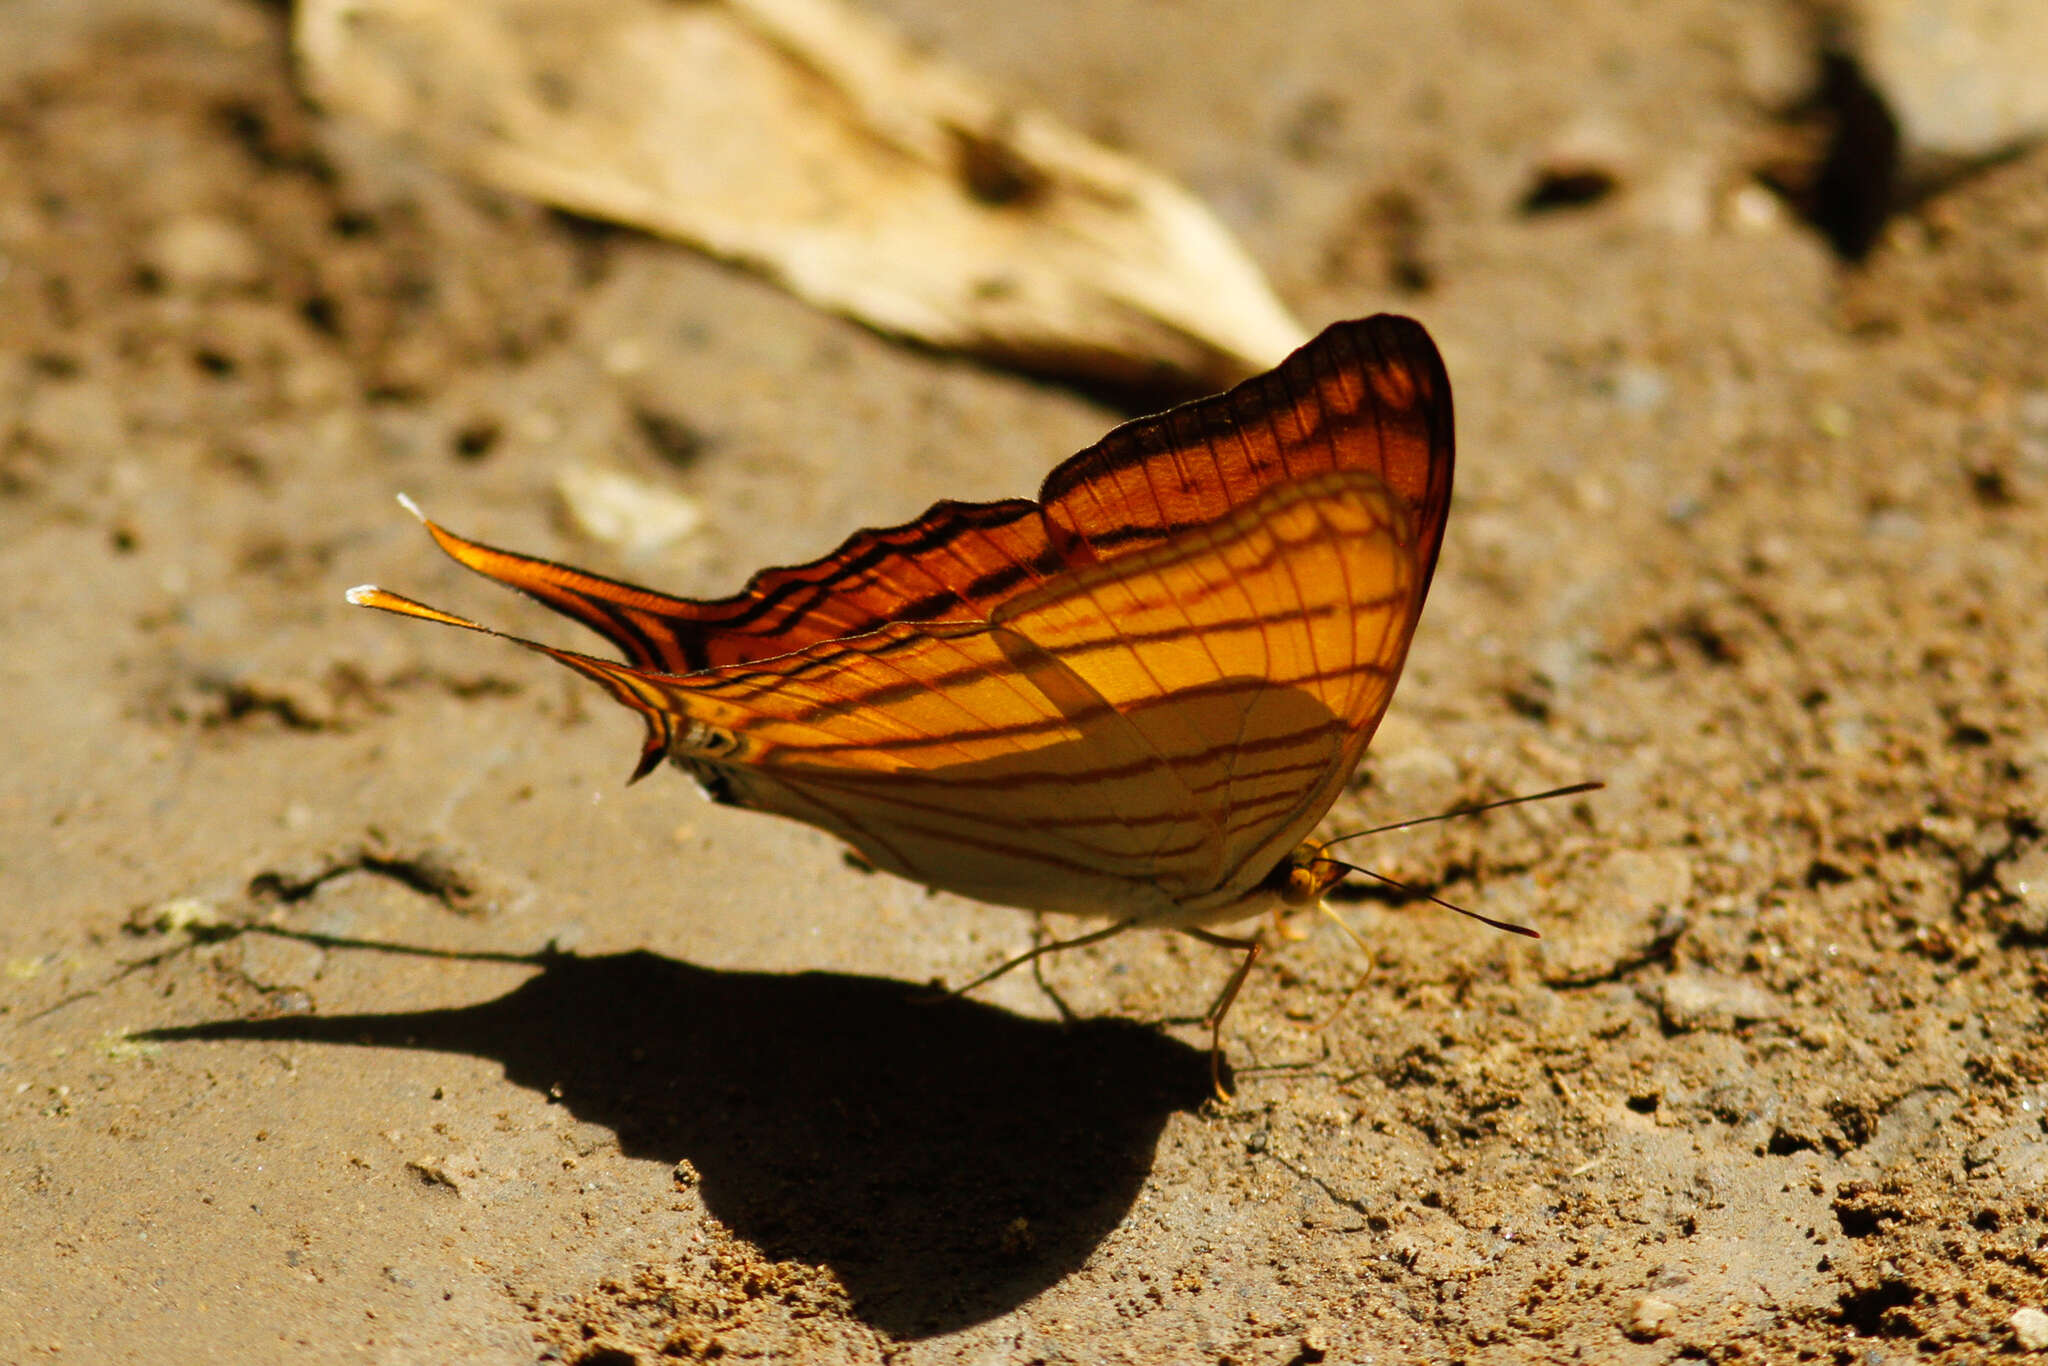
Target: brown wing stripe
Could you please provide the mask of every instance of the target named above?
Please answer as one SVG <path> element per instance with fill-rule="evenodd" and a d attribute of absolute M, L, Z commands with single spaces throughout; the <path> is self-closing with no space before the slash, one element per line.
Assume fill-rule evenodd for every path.
<path fill-rule="evenodd" d="M 898 820 L 895 824 L 926 836 L 942 838 L 948 843 L 986 853 L 992 853 L 1023 861 L 1048 865 L 1083 876 L 1100 877 L 1108 866 L 1123 865 L 1132 877 L 1153 871 L 1159 860 L 1195 852 L 1213 837 L 1202 831 L 1191 844 L 1163 847 L 1137 856 L 1071 839 L 1073 846 L 1090 854 L 1086 863 L 1042 843 L 1013 842 L 985 834 L 975 835 L 965 832 L 958 822 Z M 883 794 L 864 787 L 845 787 L 829 780 L 820 783 L 808 795 L 852 828 L 861 829 L 874 839 L 872 824 L 824 798 L 824 792 L 860 802 L 863 810 L 885 805 L 895 811 L 930 817 L 950 814 L 945 806 L 909 801 L 900 793 Z M 1035 823 L 1019 822 L 1019 830 L 1036 829 Z"/>
<path fill-rule="evenodd" d="M 1155 762 L 1149 755 L 1146 760 L 1116 765 L 1103 765 L 1082 769 L 1052 769 L 1016 771 L 983 777 L 970 777 L 950 772 L 943 780 L 949 788 L 958 792 L 972 789 L 997 790 L 1030 783 L 1069 784 L 1112 783 L 1150 774 Z M 1223 743 L 1205 749 L 1165 758 L 1176 768 L 1196 770 L 1224 754 L 1252 756 L 1296 748 L 1343 729 L 1334 721 L 1323 726 L 1239 743 Z M 786 772 L 803 772 L 807 779 L 837 771 L 839 766 L 774 763 L 772 755 L 765 765 Z M 1254 773 L 1243 775 L 1252 780 L 1264 775 Z"/>
<path fill-rule="evenodd" d="M 1177 706 L 1196 700 L 1258 694 L 1274 687 L 1335 682 L 1354 675 L 1388 678 L 1394 670 L 1377 659 L 1357 662 L 1339 671 L 1284 680 L 1245 676 L 1180 689 L 1151 698 L 1134 700 L 1117 709 L 1124 716 L 1138 717 L 1155 708 Z M 1056 733 L 1085 724 L 1100 713 L 1064 713 L 1058 717 L 972 729 L 949 730 L 941 740 L 975 742 Z M 899 740 L 876 740 L 804 745 L 804 753 L 821 754 L 870 752 L 883 753 L 922 748 L 940 741 L 926 738 L 906 738 Z M 842 709 L 835 704 L 830 713 L 836 716 Z M 776 716 L 768 724 L 784 720 Z"/>
<path fill-rule="evenodd" d="M 996 504 L 940 503 L 915 521 L 895 528 L 857 533 L 829 557 L 802 567 L 764 571 L 754 582 L 766 582 L 769 576 L 788 575 L 763 592 L 751 586 L 732 598 L 691 604 L 705 611 L 700 625 L 769 638 L 793 633 L 818 607 L 841 593 L 849 582 L 894 560 L 914 558 L 953 545 L 963 529 L 984 530 L 993 525 L 1006 525 L 1038 511 L 1034 505 L 1015 500 Z M 886 615 L 874 614 L 834 633 L 844 635 L 859 634 L 895 620 L 926 621 L 963 605 L 1001 596 L 1035 576 L 1059 569 L 1061 559 L 1049 546 L 1031 560 L 1006 563 L 952 588 L 905 600 Z M 1001 509 L 1001 517 L 983 521 L 968 515 Z M 756 624 L 778 609 L 783 615 L 768 626 Z M 947 516 L 958 516 L 967 526 L 946 524 Z M 815 568 L 830 570 L 813 576 L 804 571 Z"/>
<path fill-rule="evenodd" d="M 1152 813 L 1077 814 L 1032 818 L 1033 827 L 1069 830 L 1111 827 L 1140 828 L 1191 821 L 1188 811 L 1176 807 Z M 1233 785 L 1247 785 L 1278 778 L 1326 772 L 1330 764 L 1326 748 L 1311 759 L 1249 771 L 1240 770 L 1206 783 L 1190 784 L 1190 790 L 1203 797 Z M 945 792 L 957 790 L 950 779 L 936 778 L 928 782 L 913 778 L 889 782 L 892 789 L 898 789 L 892 800 L 934 811 L 952 810 L 958 805 L 942 799 Z M 1140 776 L 1144 770 L 1132 766 L 1118 775 L 1111 770 L 1098 768 L 1081 775 L 1024 774 L 1006 777 L 1001 784 L 1030 784 L 1053 791 L 1076 782 L 1098 782 Z M 926 786 L 942 797 L 930 803 L 913 802 L 907 793 Z M 1288 791 L 1253 800 L 1266 806 L 1283 805 L 1298 794 Z M 852 785 L 833 781 L 836 770 L 825 770 L 822 784 L 851 790 Z M 875 790 L 870 784 L 859 787 L 863 793 Z M 722 767 L 714 761 L 702 761 L 713 767 Z M 1233 825 L 1244 823 L 1233 815 Z"/>
<path fill-rule="evenodd" d="M 876 659 L 921 643 L 913 636 L 902 640 L 885 642 L 861 650 L 847 649 L 823 653 L 779 673 L 741 665 L 738 672 L 681 676 L 675 680 L 690 691 L 736 701 L 785 688 L 791 683 L 829 676 L 851 659 Z M 985 677 L 985 666 L 971 664 L 901 683 L 848 693 L 846 697 L 777 716 L 792 722 L 810 724 L 952 688 Z M 1165 630 L 1123 637 L 1107 636 L 1097 641 L 1062 647 L 1056 657 L 1066 660 L 1132 645 L 1169 644 L 1190 638 L 1186 630 Z M 1334 682 L 1369 669 L 1370 663 L 1317 671 L 1284 678 L 1259 678 L 1251 681 L 1260 686 Z M 1204 629 L 1219 634 L 1256 631 L 1260 624 L 1255 619 L 1237 619 Z M 1302 620 L 1326 620 L 1354 610 L 1347 604 L 1303 610 Z M 1017 727 L 1017 734 L 1031 727 Z"/>
<path fill-rule="evenodd" d="M 1118 867 L 1128 870 L 1122 875 L 1158 880 L 1160 867 L 1203 851 L 1215 838 L 1201 823 L 1184 816 L 1180 819 L 1195 831 L 1189 841 L 1159 846 L 1136 855 L 1089 843 L 1057 829 L 1042 829 L 1089 853 L 1090 860 L 1085 863 L 1040 842 L 1011 841 L 986 833 L 975 835 L 962 830 L 960 822 L 899 820 L 897 825 L 959 846 L 1037 864 L 1047 864 L 1079 875 L 1097 877 Z M 863 789 L 838 794 L 856 798 L 868 806 L 887 805 L 895 811 L 940 818 L 950 813 L 943 805 L 912 803 L 897 794 L 882 795 Z M 857 818 L 833 805 L 834 813 L 856 828 L 862 824 Z M 1035 821 L 1018 821 L 1019 832 L 1041 829 Z"/>
<path fill-rule="evenodd" d="M 1100 861 L 1084 864 L 1050 851 L 1041 843 L 1010 842 L 987 834 L 974 838 L 961 832 L 957 823 L 942 819 L 957 814 L 958 804 L 945 801 L 942 788 L 935 800 L 919 800 L 903 790 L 881 791 L 872 786 L 839 783 L 826 776 L 812 787 L 812 796 L 825 789 L 859 800 L 868 807 L 884 804 L 898 811 L 941 818 L 932 823 L 897 822 L 924 834 L 942 836 L 950 842 L 1019 859 L 1052 864 L 1080 874 L 1101 875 L 1105 864 L 1123 864 L 1142 874 L 1154 874 L 1157 868 L 1204 851 L 1213 843 L 1214 835 L 1184 812 L 1089 823 L 1097 827 L 1113 825 L 1129 828 L 1182 824 L 1193 827 L 1191 838 L 1179 843 L 1161 845 L 1139 856 L 1088 843 L 1074 834 L 1083 824 L 1056 817 L 1035 817 L 1018 820 L 1018 828 L 1055 833 L 1090 851 Z M 1256 821 L 1270 818 L 1276 808 L 1287 811 L 1298 799 L 1298 793 L 1282 792 L 1246 804 Z M 1063 777 L 1039 784 L 1043 789 L 1055 792 L 1067 790 L 1074 779 Z M 1034 793 L 1023 789 L 1016 793 L 1019 810 L 1028 809 Z M 833 805 L 834 812 L 851 825 L 861 824 L 850 814 Z"/>
<path fill-rule="evenodd" d="M 693 686 L 710 695 L 727 696 L 746 695 L 829 674 L 855 657 L 882 657 L 914 644 L 914 637 L 885 642 L 861 641 L 838 650 L 819 650 L 800 663 L 778 658 L 774 669 L 731 666 L 718 676 L 693 680 Z M 1181 625 L 1149 632 L 1134 632 L 1104 617 L 1104 633 L 1095 641 L 1065 645 L 1058 652 L 1063 656 L 1103 649 L 1117 649 L 1174 642 L 1188 637 L 1190 628 Z M 826 708 L 801 714 L 801 719 L 814 720 L 860 707 L 879 705 L 922 690 L 940 690 L 971 677 L 973 669 L 923 678 L 919 685 L 892 692 L 862 691 Z M 1342 613 L 1355 613 L 1392 605 L 1408 596 L 1404 588 L 1363 602 L 1347 596 L 1308 609 L 1318 621 Z M 1195 608 L 1216 595 L 1240 591 L 1235 577 L 1204 582 L 1177 595 L 1182 608 Z M 1200 623 L 1202 634 L 1265 630 L 1262 617 L 1243 614 Z M 1290 547 L 1277 539 L 1251 562 L 1235 567 L 1236 576 L 1269 568 L 1289 554 Z"/>

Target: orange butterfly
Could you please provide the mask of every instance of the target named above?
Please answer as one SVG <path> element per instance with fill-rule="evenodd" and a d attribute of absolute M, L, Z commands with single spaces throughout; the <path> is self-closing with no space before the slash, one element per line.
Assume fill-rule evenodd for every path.
<path fill-rule="evenodd" d="M 1216 936 L 1206 928 L 1318 900 L 1348 869 L 1306 840 L 1352 775 L 1392 695 L 1431 580 L 1450 500 L 1453 468 L 1452 393 L 1438 352 L 1419 323 L 1383 315 L 1333 326 L 1271 371 L 1225 393 L 1125 424 L 1051 471 L 1035 501 L 941 502 L 904 526 L 859 532 L 819 561 L 762 571 L 728 599 L 686 600 L 477 543 L 426 523 L 447 554 L 591 627 L 627 656 L 624 664 L 509 636 L 596 680 L 647 723 L 637 780 L 666 756 L 720 802 L 797 818 L 838 835 L 875 868 L 991 903 L 1110 919 L 1107 928 L 1045 949 L 1088 942 L 1141 925 L 1179 929 L 1246 954 L 1207 1017 L 1213 1034 L 1258 953 L 1258 940 Z M 368 585 L 349 592 L 351 602 L 499 635 L 476 623 Z"/>

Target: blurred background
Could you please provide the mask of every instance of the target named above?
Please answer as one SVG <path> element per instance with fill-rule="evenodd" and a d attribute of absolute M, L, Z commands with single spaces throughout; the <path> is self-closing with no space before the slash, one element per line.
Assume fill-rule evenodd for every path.
<path fill-rule="evenodd" d="M 830 1361 L 1953 1360 L 2048 1347 L 2043 1235 L 2048 748 L 2048 152 L 2048 11 L 1969 0 L 1345 3 L 531 0 L 515 3 L 7 0 L 0 18 L 0 945 L 0 1360 L 252 1358 L 607 1362 L 737 1355 Z M 1372 840 L 1353 856 L 1420 889 L 1544 931 L 1533 946 L 1369 889 L 1338 905 L 1373 951 L 1308 921 L 1277 942 L 1228 1022 L 1238 1101 L 1209 1104 L 1201 1010 L 1229 965 L 1200 944 L 1126 935 L 934 1009 L 919 984 L 964 981 L 1032 942 L 1029 919 L 858 872 L 821 832 L 707 805 L 666 772 L 626 791 L 638 724 L 576 680 L 492 643 L 347 610 L 341 592 L 366 579 L 569 646 L 571 629 L 448 564 L 391 500 L 401 490 L 459 532 L 683 594 L 717 594 L 942 499 L 1016 496 L 1119 420 L 1262 368 L 1328 321 L 1386 310 L 1418 316 L 1442 345 L 1458 397 L 1459 485 L 1436 585 L 1392 713 L 1332 825 L 1379 823 L 1593 776 L 1605 793 Z"/>

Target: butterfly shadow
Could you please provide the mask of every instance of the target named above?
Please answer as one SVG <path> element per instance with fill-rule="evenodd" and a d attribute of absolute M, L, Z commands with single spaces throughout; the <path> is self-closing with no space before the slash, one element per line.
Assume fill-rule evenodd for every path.
<path fill-rule="evenodd" d="M 1207 1054 L 1125 1019 L 1043 1022 L 904 982 L 827 973 L 785 975 L 711 970 L 643 951 L 591 958 L 550 952 L 528 958 L 540 971 L 508 994 L 473 1006 L 417 1012 L 223 1021 L 151 1031 L 152 1040 L 287 1040 L 466 1053 L 499 1061 L 511 1081 L 550 1094 L 580 1119 L 612 1129 L 627 1156 L 693 1164 L 707 1210 L 770 1257 L 826 1264 L 842 1278 L 860 1318 L 895 1338 L 917 1338 L 958 1330 L 1004 1314 L 1077 1269 L 1132 1207 L 1170 1113 L 1198 1109 L 1210 1092 Z"/>

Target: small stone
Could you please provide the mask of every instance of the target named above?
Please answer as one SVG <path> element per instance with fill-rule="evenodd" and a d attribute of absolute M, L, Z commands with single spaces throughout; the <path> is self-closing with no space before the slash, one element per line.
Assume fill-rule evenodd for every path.
<path fill-rule="evenodd" d="M 1657 919 L 1656 913 L 1682 910 L 1691 892 L 1692 874 L 1690 861 L 1680 850 L 1618 850 L 1606 859 L 1604 881 L 1617 908 L 1632 917 Z"/>
<path fill-rule="evenodd" d="M 1655 1000 L 1667 1028 L 1682 1032 L 1705 1029 L 1724 1029 L 1740 1024 L 1778 1018 L 1784 1013 L 1784 1003 L 1753 981 L 1705 971 L 1687 971 L 1668 976 L 1655 990 Z"/>
<path fill-rule="evenodd" d="M 235 946 L 240 971 L 253 983 L 268 991 L 305 990 L 314 984 L 325 970 L 326 952 L 320 947 L 297 940 L 251 933 L 241 938 Z"/>
<path fill-rule="evenodd" d="M 1671 388 L 1669 380 L 1656 368 L 1631 364 L 1619 367 L 1609 382 L 1609 391 L 1616 406 L 1628 412 L 1647 413 L 1661 408 L 1669 397 Z"/>
<path fill-rule="evenodd" d="M 1669 1334 L 1671 1322 L 1679 1312 L 1677 1306 L 1659 1298 L 1647 1296 L 1635 1301 L 1622 1328 L 1629 1337 L 1638 1341 L 1653 1341 Z"/>
<path fill-rule="evenodd" d="M 267 992 L 263 1004 L 266 1017 L 302 1016 L 316 1013 L 316 1004 L 309 992 L 301 987 Z"/>
<path fill-rule="evenodd" d="M 2048 132 L 2048 84 L 2040 80 L 2038 55 L 2048 48 L 2048 7 L 2002 0 L 1858 0 L 1854 5 L 1858 54 L 1868 75 L 1898 118 L 1910 149 L 1966 159 L 1994 155 Z"/>
<path fill-rule="evenodd" d="M 1787 216 L 1782 200 L 1769 190 L 1752 182 L 1746 182 L 1729 193 L 1724 203 L 1723 213 L 1727 222 L 1738 230 L 1754 233 L 1775 232 L 1787 222 Z"/>
<path fill-rule="evenodd" d="M 2034 436 L 2048 436 L 2048 389 L 2038 388 L 2029 390 L 2020 397 L 2017 407 L 2017 419 L 2022 429 Z"/>
<path fill-rule="evenodd" d="M 693 533 L 703 521 L 702 509 L 694 500 L 616 471 L 580 465 L 565 468 L 557 475 L 556 488 L 576 528 L 590 538 L 619 548 L 631 556 L 654 552 Z"/>
<path fill-rule="evenodd" d="M 423 1186 L 443 1188 L 459 1195 L 468 1194 L 470 1182 L 478 1174 L 474 1160 L 456 1155 L 450 1155 L 442 1158 L 411 1159 L 405 1162 L 405 1168 L 416 1176 Z"/>
<path fill-rule="evenodd" d="M 1644 850 L 1622 849 L 1609 855 L 1594 882 L 1590 905 L 1566 932 L 1545 935 L 1543 978 L 1554 986 L 1564 982 L 1582 983 L 1611 977 L 1625 966 L 1645 960 L 1683 933 L 1693 884 L 1691 861 L 1677 849 Z"/>
<path fill-rule="evenodd" d="M 1854 416 L 1845 405 L 1834 401 L 1823 401 L 1812 408 L 1808 418 L 1816 432 L 1831 439 L 1839 440 L 1847 438 L 1854 431 Z"/>
<path fill-rule="evenodd" d="M 176 897 L 153 906 L 140 920 L 149 928 L 164 933 L 178 933 L 213 929 L 221 925 L 224 918 L 218 908 L 208 901 L 195 897 Z"/>
<path fill-rule="evenodd" d="M 1999 884 L 2013 900 L 2001 908 L 2001 918 L 2007 927 L 2022 937 L 2032 941 L 2048 940 L 2048 845 L 2038 845 L 2003 865 L 1998 871 Z"/>
<path fill-rule="evenodd" d="M 244 288 L 259 282 L 262 275 L 262 261 L 255 243 L 237 225 L 211 215 L 191 214 L 173 218 L 161 225 L 149 238 L 145 247 L 145 257 L 167 287 L 177 292 L 200 293 L 210 290 Z"/>
<path fill-rule="evenodd" d="M 2048 1313 L 2037 1307 L 2026 1307 L 2016 1311 L 2008 1321 L 2018 1347 L 2024 1351 L 2034 1352 L 2048 1350 Z"/>

